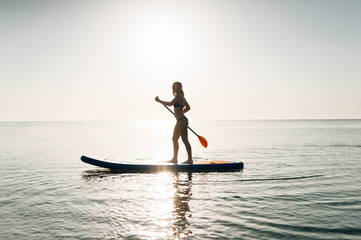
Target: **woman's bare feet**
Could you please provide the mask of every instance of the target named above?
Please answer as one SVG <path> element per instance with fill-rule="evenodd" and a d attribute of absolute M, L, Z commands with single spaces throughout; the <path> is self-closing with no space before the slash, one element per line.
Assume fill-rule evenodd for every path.
<path fill-rule="evenodd" d="M 193 164 L 193 160 L 189 160 L 188 158 L 188 160 L 182 163 L 183 164 L 188 164 L 192 165 Z"/>
<path fill-rule="evenodd" d="M 170 163 L 177 164 L 178 160 L 177 162 L 177 159 L 173 159 L 165 162 Z"/>

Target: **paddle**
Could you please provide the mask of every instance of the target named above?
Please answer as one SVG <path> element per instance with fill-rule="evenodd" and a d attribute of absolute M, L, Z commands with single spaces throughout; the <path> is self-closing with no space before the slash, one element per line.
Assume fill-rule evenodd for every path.
<path fill-rule="evenodd" d="M 207 140 L 204 137 L 200 136 L 193 130 L 188 126 L 188 129 L 192 131 L 198 138 L 203 147 L 207 148 L 208 144 Z M 174 112 L 165 105 L 163 105 L 164 107 L 174 115 Z"/>

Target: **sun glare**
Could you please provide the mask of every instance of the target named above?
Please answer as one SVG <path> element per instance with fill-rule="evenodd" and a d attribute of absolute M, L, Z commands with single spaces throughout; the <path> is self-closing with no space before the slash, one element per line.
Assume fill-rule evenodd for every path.
<path fill-rule="evenodd" d="M 178 66 L 184 63 L 187 54 L 189 34 L 184 30 L 186 29 L 182 24 L 171 18 L 162 16 L 164 17 L 152 17 L 138 26 L 134 42 L 135 56 L 138 63 L 142 63 L 145 67 L 153 69 L 157 71 L 162 70 L 171 70 L 173 66 Z"/>

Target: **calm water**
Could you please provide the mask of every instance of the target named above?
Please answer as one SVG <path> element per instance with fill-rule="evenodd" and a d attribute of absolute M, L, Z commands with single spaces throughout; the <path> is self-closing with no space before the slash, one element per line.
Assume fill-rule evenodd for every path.
<path fill-rule="evenodd" d="M 223 121 L 191 122 L 192 128 L 209 141 L 209 149 L 203 149 L 195 136 L 189 135 L 196 160 L 226 160 L 231 162 L 242 161 L 246 164 L 243 171 L 227 173 L 182 173 L 116 174 L 80 162 L 80 155 L 101 156 L 126 162 L 152 163 L 170 160 L 172 153 L 171 136 L 173 121 L 135 122 L 0 122 L 0 239 L 223 239 L 361 239 L 361 120 L 309 120 L 305 121 Z M 180 160 L 186 160 L 186 150 L 181 145 Z"/>

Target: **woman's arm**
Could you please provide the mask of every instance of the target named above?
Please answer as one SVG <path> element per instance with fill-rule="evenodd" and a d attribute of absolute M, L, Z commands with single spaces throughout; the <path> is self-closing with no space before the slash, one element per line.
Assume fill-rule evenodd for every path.
<path fill-rule="evenodd" d="M 185 106 L 184 113 L 188 112 L 191 108 L 190 107 L 190 106 L 186 100 L 185 98 L 184 100 L 185 102 Z"/>
<path fill-rule="evenodd" d="M 169 106 L 173 106 L 176 98 L 175 98 L 170 102 L 160 100 L 158 96 L 155 98 L 155 102 L 156 101 L 164 105 Z"/>

